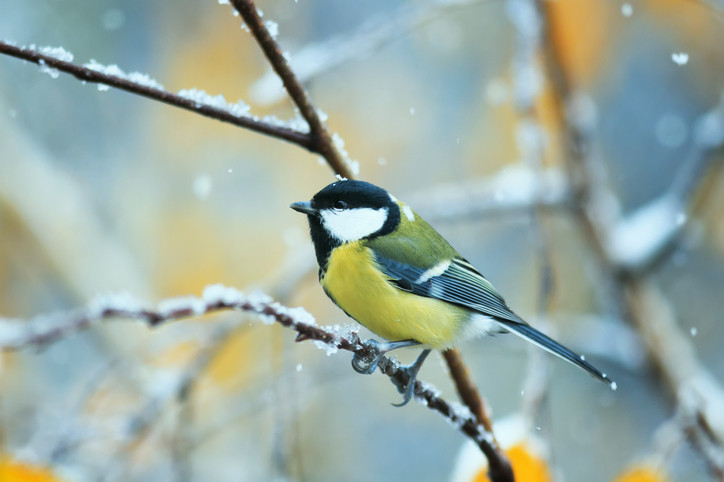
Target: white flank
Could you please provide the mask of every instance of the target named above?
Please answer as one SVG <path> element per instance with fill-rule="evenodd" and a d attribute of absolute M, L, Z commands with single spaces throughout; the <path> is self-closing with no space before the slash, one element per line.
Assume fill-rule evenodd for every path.
<path fill-rule="evenodd" d="M 491 317 L 478 313 L 472 315 L 460 336 L 461 340 L 469 340 L 490 334 L 499 333 L 501 332 L 501 325 Z"/>
<path fill-rule="evenodd" d="M 321 211 L 322 222 L 327 232 L 333 237 L 342 242 L 352 242 L 366 237 L 380 230 L 384 224 L 387 218 L 387 208 L 374 209 L 370 208 L 356 208 L 358 209 L 340 210 L 336 210 L 326 209 Z"/>
<path fill-rule="evenodd" d="M 442 262 L 427 270 L 415 281 L 416 284 L 420 284 L 424 283 L 430 279 L 434 277 L 442 275 L 449 267 L 452 261 L 448 260 Z"/>
<path fill-rule="evenodd" d="M 403 206 L 402 210 L 406 217 L 409 221 L 414 221 L 415 219 L 415 215 L 411 208 L 410 207 L 405 205 L 406 206 Z"/>

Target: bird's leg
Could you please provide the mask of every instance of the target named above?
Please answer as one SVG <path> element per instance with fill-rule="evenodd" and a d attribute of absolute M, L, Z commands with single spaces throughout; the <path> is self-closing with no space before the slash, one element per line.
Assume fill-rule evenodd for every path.
<path fill-rule="evenodd" d="M 373 339 L 365 341 L 370 348 L 363 354 L 355 353 L 352 360 L 352 365 L 355 371 L 362 374 L 370 374 L 374 372 L 382 356 L 386 353 L 395 349 L 405 347 L 419 345 L 419 342 L 412 340 L 406 340 L 380 343 Z"/>
<path fill-rule="evenodd" d="M 393 406 L 400 407 L 406 405 L 412 398 L 414 390 L 417 374 L 425 360 L 431 351 L 431 349 L 424 349 L 413 364 L 401 367 L 399 368 L 404 371 L 410 376 L 406 386 L 398 385 L 398 389 L 403 395 L 403 401 L 398 404 L 392 404 Z"/>

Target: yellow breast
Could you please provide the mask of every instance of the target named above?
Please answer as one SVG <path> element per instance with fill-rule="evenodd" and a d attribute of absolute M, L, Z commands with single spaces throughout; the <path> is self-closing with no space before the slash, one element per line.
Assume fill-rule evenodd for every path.
<path fill-rule="evenodd" d="M 388 340 L 395 341 L 411 339 L 434 348 L 444 348 L 452 345 L 463 330 L 468 317 L 468 312 L 460 307 L 438 300 L 424 297 L 400 290 L 389 283 L 387 277 L 374 266 L 373 253 L 361 241 L 346 244 L 333 250 L 328 261 L 327 269 L 320 281 L 326 292 L 345 312 L 376 334 Z"/>

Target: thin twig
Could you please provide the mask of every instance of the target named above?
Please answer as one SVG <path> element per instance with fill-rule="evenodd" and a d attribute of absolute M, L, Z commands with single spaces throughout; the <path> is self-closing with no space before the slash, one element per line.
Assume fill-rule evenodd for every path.
<path fill-rule="evenodd" d="M 48 55 L 31 48 L 19 47 L 0 40 L 0 53 L 60 71 L 72 75 L 81 81 L 106 85 L 113 87 L 193 112 L 211 118 L 296 144 L 315 153 L 315 142 L 309 134 L 286 127 L 271 124 L 247 115 L 235 115 L 226 110 L 198 102 L 164 90 L 105 73 Z"/>
<path fill-rule="evenodd" d="M 470 371 L 464 363 L 463 359 L 458 349 L 454 347 L 442 352 L 443 356 L 448 365 L 451 377 L 455 382 L 457 391 L 461 399 L 477 419 L 493 437 L 492 443 L 493 453 L 485 453 L 488 458 L 490 466 L 490 478 L 495 481 L 514 481 L 514 476 L 511 465 L 507 457 L 503 452 L 498 442 L 494 437 L 492 423 L 486 411 L 484 402 L 470 375 Z"/>
<path fill-rule="evenodd" d="M 341 154 L 336 148 L 326 127 L 320 118 L 316 108 L 289 65 L 277 42 L 273 38 L 264 24 L 252 0 L 230 0 L 234 7 L 242 17 L 274 70 L 282 81 L 284 86 L 291 98 L 310 127 L 311 150 L 322 155 L 337 174 L 347 178 L 352 178 L 353 174 Z"/>

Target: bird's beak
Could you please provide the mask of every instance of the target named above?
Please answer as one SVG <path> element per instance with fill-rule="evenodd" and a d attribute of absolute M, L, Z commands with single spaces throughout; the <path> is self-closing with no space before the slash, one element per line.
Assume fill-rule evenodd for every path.
<path fill-rule="evenodd" d="M 294 210 L 311 216 L 315 216 L 318 214 L 318 210 L 313 207 L 310 202 L 295 202 L 289 206 Z"/>

